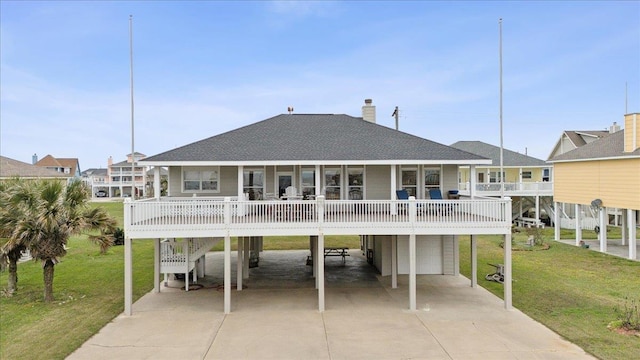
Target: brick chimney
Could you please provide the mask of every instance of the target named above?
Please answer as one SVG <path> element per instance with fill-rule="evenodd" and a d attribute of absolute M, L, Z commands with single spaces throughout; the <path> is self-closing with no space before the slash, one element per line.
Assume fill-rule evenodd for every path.
<path fill-rule="evenodd" d="M 609 127 L 609 133 L 612 134 L 621 130 L 620 124 L 619 126 L 617 123 L 618 122 L 613 122 L 613 125 Z"/>
<path fill-rule="evenodd" d="M 107 170 L 109 182 L 110 182 L 113 162 L 112 156 L 111 155 L 108 159 L 108 163 Z"/>
<path fill-rule="evenodd" d="M 640 113 L 633 113 L 625 115 L 624 138 L 624 152 L 629 153 L 634 151 L 640 147 Z"/>
<path fill-rule="evenodd" d="M 374 123 L 376 123 L 376 112 L 375 107 L 372 103 L 372 99 L 365 99 L 365 104 L 362 108 L 362 116 L 363 120 L 368 121 Z"/>

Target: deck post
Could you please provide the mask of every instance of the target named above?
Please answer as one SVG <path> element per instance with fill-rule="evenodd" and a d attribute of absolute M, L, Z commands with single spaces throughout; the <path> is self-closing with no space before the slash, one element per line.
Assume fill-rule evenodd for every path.
<path fill-rule="evenodd" d="M 629 259 L 636 259 L 637 255 L 636 245 L 637 243 L 637 233 L 636 222 L 637 210 L 627 209 L 627 219 L 629 238 L 628 236 L 629 250 Z"/>
<path fill-rule="evenodd" d="M 159 293 L 160 291 L 160 284 L 159 286 L 160 280 L 160 238 L 153 239 L 154 243 L 154 278 L 153 276 L 154 281 L 154 285 L 153 292 L 155 293 Z"/>
<path fill-rule="evenodd" d="M 628 238 L 628 229 L 628 210 L 626 209 L 621 209 L 621 239 L 621 244 L 622 246 L 626 245 L 626 242 Z"/>
<path fill-rule="evenodd" d="M 509 222 L 504 238 L 504 301 L 505 310 L 512 310 L 512 245 L 511 247 L 512 239 L 510 220 Z M 512 211 L 512 199 L 508 196 L 503 199 L 508 200 L 505 205 L 505 215 L 506 219 L 510 219 Z"/>
<path fill-rule="evenodd" d="M 227 233 L 224 240 L 224 313 L 229 315 L 231 308 L 231 259 L 230 255 L 231 253 L 230 236 L 228 232 Z"/>
<path fill-rule="evenodd" d="M 416 236 L 414 232 L 409 235 L 409 310 L 414 311 L 416 310 Z"/>
<path fill-rule="evenodd" d="M 581 212 L 580 204 L 575 204 L 575 235 L 575 244 L 576 246 L 580 246 L 580 242 L 582 241 L 582 237 L 581 218 Z"/>
<path fill-rule="evenodd" d="M 476 169 L 475 165 L 470 165 L 469 189 L 469 196 L 472 200 L 475 196 L 476 188 Z"/>
<path fill-rule="evenodd" d="M 409 308 L 412 312 L 416 310 L 416 236 L 415 232 L 416 212 L 417 207 L 416 200 L 414 196 L 409 196 L 409 220 L 411 228 L 411 232 L 409 238 L 409 304 Z"/>
<path fill-rule="evenodd" d="M 325 300 L 324 281 L 325 283 L 324 274 L 324 256 L 321 254 L 324 254 L 324 235 L 321 231 L 318 236 L 317 247 L 317 254 L 319 255 L 317 261 L 315 259 L 313 263 L 317 263 L 317 275 L 316 279 L 318 286 L 318 306 L 319 312 L 324 312 L 325 308 Z"/>
<path fill-rule="evenodd" d="M 477 235 L 470 235 L 470 244 L 471 266 L 471 287 L 476 289 L 477 285 L 477 273 L 478 269 L 477 268 Z"/>
<path fill-rule="evenodd" d="M 600 252 L 607 252 L 607 229 L 608 221 L 607 208 L 602 206 L 599 210 L 599 218 L 600 230 L 598 236 L 600 244 Z"/>
<path fill-rule="evenodd" d="M 237 236 L 237 241 L 237 281 L 236 279 L 237 287 L 237 291 L 241 291 L 243 287 L 242 282 L 243 278 L 244 260 L 243 262 L 244 256 L 244 237 Z"/>
<path fill-rule="evenodd" d="M 161 183 L 160 179 L 161 175 L 161 167 L 159 166 L 155 166 L 154 169 L 154 196 L 158 201 L 161 197 Z"/>
<path fill-rule="evenodd" d="M 132 316 L 132 295 L 133 291 L 132 270 L 132 239 L 128 237 L 125 237 L 124 256 L 124 312 L 126 316 Z"/>
<path fill-rule="evenodd" d="M 512 236 L 510 232 L 504 235 L 504 276 L 504 305 L 506 310 L 512 310 L 512 271 L 511 244 Z"/>
<path fill-rule="evenodd" d="M 394 290 L 398 287 L 397 282 L 398 273 L 397 262 L 397 235 L 392 235 L 391 240 L 391 272 L 392 270 L 391 286 Z M 365 246 L 365 251 L 367 250 Z"/>
<path fill-rule="evenodd" d="M 396 194 L 397 184 L 396 166 L 394 165 L 390 165 L 390 189 L 390 199 L 393 199 L 392 200 L 397 198 Z M 397 204 L 392 202 L 390 212 L 391 215 L 397 215 L 398 213 L 397 208 Z"/>
<path fill-rule="evenodd" d="M 554 202 L 554 239 L 557 241 L 561 240 L 560 239 L 560 211 L 559 204 L 558 202 Z"/>
<path fill-rule="evenodd" d="M 251 252 L 251 244 L 254 243 L 255 251 L 259 253 L 260 250 L 257 245 L 257 240 L 256 242 L 252 242 L 250 237 L 244 237 L 243 256 L 243 260 L 242 275 L 243 279 L 248 279 L 249 277 L 250 254 Z"/>

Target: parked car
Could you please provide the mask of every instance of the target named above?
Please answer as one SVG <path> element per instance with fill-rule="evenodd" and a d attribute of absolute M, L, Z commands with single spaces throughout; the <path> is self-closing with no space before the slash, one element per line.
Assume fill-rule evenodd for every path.
<path fill-rule="evenodd" d="M 95 193 L 96 198 L 97 197 L 106 197 L 108 196 L 107 192 L 103 190 L 100 190 Z"/>

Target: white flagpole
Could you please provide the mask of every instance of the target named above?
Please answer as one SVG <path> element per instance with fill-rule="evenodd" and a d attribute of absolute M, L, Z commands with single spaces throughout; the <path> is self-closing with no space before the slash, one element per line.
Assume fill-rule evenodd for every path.
<path fill-rule="evenodd" d="M 501 194 L 501 198 L 504 198 L 504 175 L 503 152 L 503 87 L 502 60 L 502 17 L 499 20 L 499 34 L 500 32 L 499 42 L 500 82 L 499 112 L 500 126 L 500 172 L 499 177 L 501 185 L 500 184 Z"/>
<path fill-rule="evenodd" d="M 129 29 L 130 51 L 130 100 L 131 122 L 131 149 L 132 163 L 131 170 L 132 184 L 131 195 L 132 201 L 136 199 L 135 172 L 135 163 L 134 136 L 134 93 L 133 70 L 133 34 L 132 21 L 133 23 L 132 15 L 130 15 L 129 22 Z"/>

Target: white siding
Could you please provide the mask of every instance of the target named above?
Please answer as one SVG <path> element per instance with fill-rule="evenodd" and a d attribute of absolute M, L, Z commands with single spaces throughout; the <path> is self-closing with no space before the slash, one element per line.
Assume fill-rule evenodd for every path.
<path fill-rule="evenodd" d="M 369 200 L 389 200 L 390 196 L 391 179 L 390 178 L 390 166 L 375 165 L 371 166 L 366 166 L 365 173 L 366 171 L 365 177 L 366 185 L 365 183 L 366 199 Z"/>
<path fill-rule="evenodd" d="M 383 235 L 381 236 L 375 236 L 374 245 L 374 265 L 379 271 L 382 276 L 386 276 L 391 275 L 391 235 Z"/>
<path fill-rule="evenodd" d="M 442 236 L 436 235 L 418 235 L 416 238 L 416 270 L 417 274 L 443 274 L 443 241 Z M 409 274 L 409 236 L 404 236 L 400 235 L 398 238 L 398 274 Z"/>

